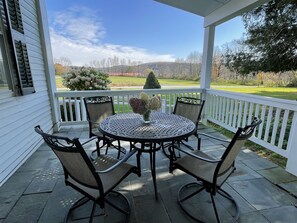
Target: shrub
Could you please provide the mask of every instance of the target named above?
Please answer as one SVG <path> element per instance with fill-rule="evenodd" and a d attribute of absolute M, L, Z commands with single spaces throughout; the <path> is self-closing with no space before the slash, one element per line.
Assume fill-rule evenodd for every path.
<path fill-rule="evenodd" d="M 144 89 L 160 89 L 161 87 L 161 86 L 158 81 L 153 72 L 150 72 L 147 77 L 146 80 L 145 84 L 143 88 Z"/>
<path fill-rule="evenodd" d="M 63 81 L 63 85 L 71 90 L 107 90 L 109 89 L 108 84 L 112 83 L 111 82 L 108 78 L 108 74 L 96 71 L 97 70 L 82 67 L 78 70 L 71 70 L 69 73 L 62 75 Z"/>

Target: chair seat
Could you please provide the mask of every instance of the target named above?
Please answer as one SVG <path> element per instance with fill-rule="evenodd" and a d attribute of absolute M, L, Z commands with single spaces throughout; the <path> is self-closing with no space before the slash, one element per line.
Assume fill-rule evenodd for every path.
<path fill-rule="evenodd" d="M 95 136 L 99 137 L 103 137 L 103 135 L 99 130 L 98 128 L 92 128 L 92 134 Z"/>
<path fill-rule="evenodd" d="M 96 128 L 92 129 L 92 133 L 94 137 L 95 136 L 101 138 L 105 137 L 105 138 L 110 141 L 114 141 L 116 140 L 110 137 L 105 135 L 104 137 L 103 134 L 97 129 L 99 128 L 94 129 Z"/>
<path fill-rule="evenodd" d="M 185 156 L 181 158 L 174 162 L 174 164 L 180 167 L 180 169 L 184 169 L 194 177 L 202 180 L 209 183 L 212 183 L 215 170 L 217 166 L 217 163 L 212 163 L 208 162 L 189 156 Z M 222 184 L 231 173 L 234 169 L 235 168 L 230 168 L 226 173 L 221 176 L 217 178 L 217 186 L 221 186 Z M 197 150 L 192 153 L 200 157 L 202 157 L 211 160 L 215 160 L 214 158 L 208 155 L 201 151 Z"/>
<path fill-rule="evenodd" d="M 110 172 L 99 174 L 104 189 L 104 193 L 106 193 L 113 189 L 115 185 L 116 185 L 121 182 L 122 179 L 128 175 L 134 166 L 131 165 L 126 163 L 122 163 L 122 164 Z M 92 162 L 94 166 L 97 171 L 102 171 L 112 166 L 116 163 L 118 162 L 118 160 L 111 157 L 105 155 L 101 155 L 101 156 L 97 158 L 93 161 Z M 83 185 L 79 183 L 70 177 L 66 180 L 70 183 L 86 192 L 91 196 L 96 199 L 100 196 L 98 188 L 91 188 Z"/>

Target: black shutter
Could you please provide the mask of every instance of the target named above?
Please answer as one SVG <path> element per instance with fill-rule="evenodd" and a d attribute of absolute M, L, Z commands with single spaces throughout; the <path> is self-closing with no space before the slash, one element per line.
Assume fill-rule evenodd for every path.
<path fill-rule="evenodd" d="M 24 34 L 23 25 L 22 20 L 20 7 L 19 2 L 19 0 L 8 0 L 7 2 L 10 19 L 12 29 L 16 30 L 21 33 Z"/>
<path fill-rule="evenodd" d="M 23 91 L 24 94 L 26 90 L 26 93 L 32 93 L 34 92 L 33 83 L 30 67 L 29 59 L 28 57 L 27 48 L 25 44 L 20 41 L 15 41 L 15 47 L 18 64 L 19 70 L 20 80 Z"/>
<path fill-rule="evenodd" d="M 32 76 L 27 48 L 25 41 L 22 19 L 20 7 L 19 0 L 1 0 L 1 12 L 2 18 L 7 34 L 8 51 L 10 52 L 11 58 L 11 71 L 13 76 L 13 81 L 15 86 L 14 89 L 16 95 L 24 95 L 28 94 L 35 93 Z M 17 32 L 17 35 L 14 35 L 14 32 Z"/>

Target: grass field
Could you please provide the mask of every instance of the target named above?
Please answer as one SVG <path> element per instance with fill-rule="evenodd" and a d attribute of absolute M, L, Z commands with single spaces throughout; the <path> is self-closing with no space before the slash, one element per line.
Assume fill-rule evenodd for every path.
<path fill-rule="evenodd" d="M 275 87 L 253 86 L 247 86 L 231 84 L 226 84 L 222 85 L 221 83 L 218 84 L 214 82 L 211 86 L 211 88 L 219 90 L 224 90 L 228 91 L 235 92 L 265 96 L 278 98 L 292 100 L 297 100 L 297 88 L 281 87 Z M 145 82 L 145 78 L 132 77 L 128 77 L 110 76 L 110 79 L 113 83 L 110 85 L 111 89 L 129 86 L 130 87 L 135 87 L 135 88 L 143 86 Z M 199 83 L 196 81 L 181 80 L 173 79 L 158 79 L 160 84 L 164 87 L 177 86 L 181 87 L 198 86 L 199 88 Z M 62 79 L 60 76 L 56 76 L 56 80 L 57 88 L 65 88 L 62 84 Z"/>

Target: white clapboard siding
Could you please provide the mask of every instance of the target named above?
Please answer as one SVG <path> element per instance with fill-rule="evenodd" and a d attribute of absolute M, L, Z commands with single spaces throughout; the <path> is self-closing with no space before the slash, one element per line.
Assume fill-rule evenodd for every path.
<path fill-rule="evenodd" d="M 41 39 L 40 35 L 36 5 L 34 0 L 21 0 L 20 4 L 22 15 L 24 30 L 33 80 L 36 93 L 23 96 L 14 97 L 12 91 L 0 91 L 0 169 L 0 184 L 1 186 L 13 172 L 41 145 L 42 141 L 40 136 L 34 132 L 34 126 L 39 125 L 47 132 L 51 131 L 53 123 L 49 98 L 49 92 L 46 81 L 45 67 L 44 62 Z"/>

